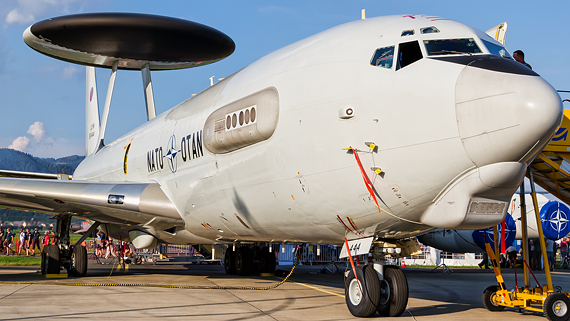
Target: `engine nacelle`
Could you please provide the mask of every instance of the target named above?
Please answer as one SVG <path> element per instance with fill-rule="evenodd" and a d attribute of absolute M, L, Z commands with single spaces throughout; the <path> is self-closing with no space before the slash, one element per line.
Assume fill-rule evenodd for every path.
<path fill-rule="evenodd" d="M 129 231 L 129 235 L 134 246 L 138 249 L 155 249 L 158 243 L 158 239 L 151 235 L 137 230 L 131 230 L 133 231 Z"/>

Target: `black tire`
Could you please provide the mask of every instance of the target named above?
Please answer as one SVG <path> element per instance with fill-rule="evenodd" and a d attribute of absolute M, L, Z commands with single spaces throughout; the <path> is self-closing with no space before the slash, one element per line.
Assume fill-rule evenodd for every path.
<path fill-rule="evenodd" d="M 60 268 L 59 247 L 56 245 L 47 245 L 44 247 L 45 255 L 45 261 L 44 265 L 45 269 L 45 274 L 60 274 Z"/>
<path fill-rule="evenodd" d="M 376 272 L 371 265 L 358 265 L 355 269 L 350 271 L 345 281 L 345 300 L 348 308 L 352 315 L 359 317 L 369 317 L 375 314 L 380 301 L 380 283 Z"/>
<path fill-rule="evenodd" d="M 552 293 L 546 298 L 543 304 L 543 311 L 546 318 L 550 321 L 564 321 L 569 320 L 570 316 L 570 300 L 565 294 L 561 293 Z"/>
<path fill-rule="evenodd" d="M 488 310 L 491 311 L 495 312 L 504 310 L 505 306 L 501 306 L 495 303 L 492 299 L 499 288 L 499 287 L 495 285 L 496 286 L 490 286 L 485 289 L 483 293 L 482 299 L 484 307 Z"/>
<path fill-rule="evenodd" d="M 263 247 L 261 251 L 261 263 L 260 272 L 263 273 L 274 273 L 276 268 L 276 260 L 275 253 L 269 252 L 269 247 Z"/>
<path fill-rule="evenodd" d="M 236 254 L 232 246 L 231 246 L 226 249 L 226 251 L 224 257 L 224 266 L 226 274 L 233 275 L 237 274 L 236 273 L 236 264 L 235 262 L 236 258 Z"/>
<path fill-rule="evenodd" d="M 47 257 L 45 245 L 41 252 L 41 265 L 40 270 L 42 275 L 45 275 L 47 271 L 46 270 L 47 265 L 46 263 Z"/>
<path fill-rule="evenodd" d="M 379 304 L 378 311 L 382 316 L 393 317 L 400 316 L 405 310 L 408 302 L 409 290 L 407 280 L 403 272 L 399 267 L 391 265 L 383 265 L 384 275 L 383 273 L 384 279 L 387 284 L 387 292 L 389 297 L 383 300 L 388 302 L 385 304 Z"/>
<path fill-rule="evenodd" d="M 72 273 L 74 276 L 83 277 L 87 275 L 87 271 L 88 261 L 86 248 L 82 245 L 74 245 L 71 258 L 72 264 Z"/>
<path fill-rule="evenodd" d="M 241 276 L 246 276 L 251 274 L 253 262 L 252 253 L 251 249 L 247 246 L 242 246 L 237 250 L 235 263 L 236 273 Z"/>

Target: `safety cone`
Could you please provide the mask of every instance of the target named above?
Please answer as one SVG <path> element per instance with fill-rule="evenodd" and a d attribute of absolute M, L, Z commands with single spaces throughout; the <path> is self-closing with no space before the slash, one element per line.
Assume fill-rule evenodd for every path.
<path fill-rule="evenodd" d="M 401 267 L 406 267 L 405 264 L 405 259 L 406 258 L 402 257 L 401 262 Z"/>

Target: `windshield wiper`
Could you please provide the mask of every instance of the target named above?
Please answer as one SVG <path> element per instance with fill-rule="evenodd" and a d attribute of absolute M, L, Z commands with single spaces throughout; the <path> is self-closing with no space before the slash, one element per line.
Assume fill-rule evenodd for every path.
<path fill-rule="evenodd" d="M 471 56 L 472 54 L 472 53 L 456 51 L 448 50 L 442 50 L 440 51 L 432 52 L 428 53 L 431 55 L 432 54 L 466 54 Z"/>

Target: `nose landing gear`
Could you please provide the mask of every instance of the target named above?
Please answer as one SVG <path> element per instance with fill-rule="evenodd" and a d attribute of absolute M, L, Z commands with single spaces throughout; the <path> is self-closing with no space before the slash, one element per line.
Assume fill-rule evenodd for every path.
<path fill-rule="evenodd" d="M 373 264 L 359 265 L 349 272 L 345 281 L 345 298 L 348 309 L 354 316 L 361 317 L 369 317 L 374 315 L 377 311 L 381 316 L 395 317 L 400 316 L 405 310 L 407 305 L 409 293 L 407 280 L 402 270 L 397 266 L 384 264 L 386 256 L 397 258 L 408 256 L 419 250 L 419 245 L 415 239 L 408 239 L 406 240 L 394 240 L 389 242 L 379 241 L 374 242 L 373 249 Z"/>

